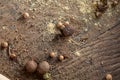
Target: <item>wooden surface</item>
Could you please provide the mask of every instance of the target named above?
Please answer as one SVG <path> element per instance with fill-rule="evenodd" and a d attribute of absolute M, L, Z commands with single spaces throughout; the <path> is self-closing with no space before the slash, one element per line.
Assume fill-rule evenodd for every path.
<path fill-rule="evenodd" d="M 1 50 L 0 48 L 0 74 L 2 74 L 12 80 L 42 80 L 36 73 L 32 74 L 30 74 L 26 73 L 25 69 L 24 69 L 26 62 L 32 58 L 38 63 L 44 60 L 48 61 L 51 66 L 50 72 L 49 72 L 52 76 L 54 80 L 102 80 L 104 77 L 106 73 L 111 73 L 113 76 L 113 80 L 120 80 L 120 23 L 118 26 L 114 26 L 120 19 L 120 4 L 113 8 L 109 7 L 102 15 L 100 18 L 96 19 L 94 15 L 93 6 L 92 8 L 93 2 L 91 1 L 97 1 L 95 0 L 0 0 L 0 42 L 5 41 L 7 41 L 11 43 L 11 51 L 16 54 L 17 58 L 17 62 L 13 60 L 10 59 L 6 50 Z M 71 26 L 75 29 L 75 31 L 74 35 L 67 39 L 59 39 L 61 40 L 56 39 L 56 34 L 60 34 L 59 30 L 53 29 L 57 26 L 55 26 L 58 21 L 65 21 L 67 20 L 69 21 Z M 49 54 L 48 53 L 52 51 L 55 52 L 59 55 L 66 53 L 71 58 L 66 59 L 62 62 L 58 61 L 57 58 L 53 59 L 48 58 Z M 21 14 L 25 12 L 27 12 L 30 14 L 30 18 L 29 18 L 25 20 L 19 20 L 19 18 L 23 15 Z M 110 1 L 112 0 L 107 0 Z"/>
<path fill-rule="evenodd" d="M 73 58 L 75 59 L 69 61 L 59 68 L 58 69 L 59 73 L 60 72 L 64 71 L 64 74 L 57 74 L 54 76 L 56 80 L 60 78 L 59 77 L 64 80 L 102 80 L 102 79 L 104 80 L 104 77 L 106 73 L 111 73 L 113 77 L 113 80 L 119 80 L 120 78 L 120 24 L 116 26 L 115 26 L 99 36 L 96 40 L 94 40 L 87 44 L 79 51 L 81 56 L 77 58 Z"/>

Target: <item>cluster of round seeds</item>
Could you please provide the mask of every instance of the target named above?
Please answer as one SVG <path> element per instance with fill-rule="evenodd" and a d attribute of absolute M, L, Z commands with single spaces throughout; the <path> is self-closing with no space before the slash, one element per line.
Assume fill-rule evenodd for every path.
<path fill-rule="evenodd" d="M 49 56 L 52 58 L 53 58 L 57 57 L 56 53 L 52 52 L 48 54 L 50 55 Z M 64 60 L 64 56 L 63 55 L 59 55 L 58 58 L 59 61 L 63 61 Z"/>
<path fill-rule="evenodd" d="M 57 25 L 57 27 L 60 31 L 62 35 L 62 36 L 67 37 L 72 36 L 74 32 L 74 30 L 70 25 L 68 21 L 67 21 L 63 23 L 62 22 L 58 22 Z"/>
<path fill-rule="evenodd" d="M 43 61 L 38 64 L 36 64 L 38 63 L 33 60 L 31 60 L 27 62 L 25 66 L 26 71 L 30 73 L 34 73 L 36 70 L 38 73 L 39 74 L 43 74 L 48 72 L 50 68 L 50 66 L 48 62 L 47 61 Z"/>

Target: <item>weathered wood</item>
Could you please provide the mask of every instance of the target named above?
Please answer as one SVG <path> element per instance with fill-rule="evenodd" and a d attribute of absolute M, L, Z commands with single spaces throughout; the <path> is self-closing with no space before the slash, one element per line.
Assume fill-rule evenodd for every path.
<path fill-rule="evenodd" d="M 98 37 L 98 39 L 93 41 L 88 44 L 87 44 L 79 51 L 81 55 L 79 58 L 77 58 L 75 57 L 74 59 L 67 62 L 61 65 L 64 65 L 56 70 L 57 71 L 61 72 L 64 71 L 64 74 L 57 74 L 54 76 L 55 80 L 59 79 L 60 77 L 63 80 L 102 80 L 104 77 L 106 73 L 111 73 L 113 76 L 113 80 L 119 80 L 120 78 L 120 47 L 120 25 L 116 26 L 115 26 L 111 29 L 107 31 Z"/>
<path fill-rule="evenodd" d="M 111 26 L 120 19 L 120 4 L 113 8 L 108 8 L 102 15 L 99 19 L 95 19 L 92 4 L 93 6 L 93 1 L 97 1 L 95 0 L 0 0 L 0 42 L 4 41 L 8 41 L 12 44 L 11 48 L 11 52 L 15 53 L 17 56 L 17 61 L 15 62 L 9 59 L 6 50 L 0 50 L 0 73 L 6 75 L 6 77 L 8 77 L 12 80 L 39 80 L 39 79 L 38 75 L 34 74 L 27 74 L 23 68 L 24 68 L 26 61 L 28 61 L 32 56 L 38 63 L 44 60 L 46 60 L 51 64 L 51 68 L 50 72 L 53 76 L 53 80 L 101 80 L 104 76 L 105 74 L 110 72 L 113 76 L 113 80 L 119 80 L 120 76 L 119 77 L 120 67 L 119 61 L 120 53 L 119 47 L 120 45 L 120 26 L 114 27 Z M 63 20 L 67 20 L 69 21 L 71 26 L 75 29 L 75 33 L 70 37 L 72 39 L 68 40 L 60 40 L 56 39 L 56 41 L 53 40 L 57 33 L 58 35 L 60 31 L 54 30 L 55 26 L 58 21 L 65 21 Z M 71 56 L 67 59 L 63 60 L 63 62 L 58 62 L 57 59 L 48 59 L 48 54 L 46 53 L 51 51 L 55 51 L 58 55 L 64 54 L 64 53 L 69 55 Z M 23 14 L 24 12 L 28 12 L 30 14 L 30 18 L 26 20 L 18 20 L 20 17 L 22 12 Z M 77 57 L 74 53 L 75 52 L 81 53 Z M 49 26 L 48 25 L 48 24 L 53 24 Z M 112 0 L 107 0 L 110 1 Z"/>

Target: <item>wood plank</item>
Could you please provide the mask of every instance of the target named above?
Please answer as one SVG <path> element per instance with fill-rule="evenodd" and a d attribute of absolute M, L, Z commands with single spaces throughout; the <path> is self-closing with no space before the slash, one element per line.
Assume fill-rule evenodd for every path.
<path fill-rule="evenodd" d="M 117 26 L 115 26 L 111 29 L 100 35 L 97 40 L 95 40 L 87 44 L 79 51 L 81 54 L 82 55 L 78 58 L 72 58 L 74 59 L 66 63 L 62 64 L 63 66 L 56 70 L 55 71 L 63 72 L 61 75 L 61 73 L 55 75 L 56 74 L 52 73 L 56 76 L 54 76 L 54 79 L 56 80 L 60 79 L 58 78 L 65 80 L 102 80 L 104 77 L 106 73 L 111 73 L 113 76 L 113 80 L 119 80 L 120 78 L 119 73 L 120 75 L 120 24 Z"/>

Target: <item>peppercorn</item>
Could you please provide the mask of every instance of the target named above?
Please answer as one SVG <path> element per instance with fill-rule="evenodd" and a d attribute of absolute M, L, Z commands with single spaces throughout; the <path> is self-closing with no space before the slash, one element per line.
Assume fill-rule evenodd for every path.
<path fill-rule="evenodd" d="M 57 25 L 58 30 L 59 29 L 63 29 L 65 27 L 62 22 L 58 22 Z"/>
<path fill-rule="evenodd" d="M 63 55 L 59 55 L 58 59 L 61 61 L 65 60 L 64 59 L 64 56 Z"/>
<path fill-rule="evenodd" d="M 57 55 L 53 52 L 52 52 L 48 55 L 52 58 L 55 58 L 56 56 Z"/>
<path fill-rule="evenodd" d="M 15 59 L 17 57 L 16 54 L 12 53 L 9 55 L 10 59 Z"/>
<path fill-rule="evenodd" d="M 24 14 L 23 12 L 23 18 L 26 19 L 30 17 L 29 13 L 25 12 Z"/>
<path fill-rule="evenodd" d="M 1 47 L 3 48 L 7 48 L 8 47 L 8 43 L 4 41 L 4 42 L 1 43 Z"/>
<path fill-rule="evenodd" d="M 27 62 L 25 66 L 27 72 L 31 73 L 35 72 L 37 68 L 37 63 L 33 60 L 31 60 Z"/>
<path fill-rule="evenodd" d="M 112 75 L 110 74 L 106 74 L 106 80 L 112 80 Z"/>
<path fill-rule="evenodd" d="M 62 25 L 67 26 L 69 26 L 70 25 L 68 21 L 67 21 Z"/>
<path fill-rule="evenodd" d="M 50 66 L 48 62 L 46 61 L 41 61 L 43 62 L 39 63 L 37 70 L 38 74 L 44 74 L 48 72 L 50 68 Z"/>

